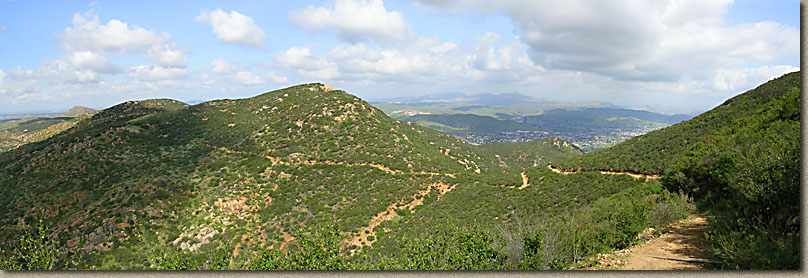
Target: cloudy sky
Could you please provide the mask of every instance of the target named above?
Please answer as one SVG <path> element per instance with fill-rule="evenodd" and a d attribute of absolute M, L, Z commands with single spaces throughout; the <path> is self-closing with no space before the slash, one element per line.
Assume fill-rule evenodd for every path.
<path fill-rule="evenodd" d="M 564 101 L 604 101 L 628 107 L 670 107 L 686 111 L 702 111 L 770 79 L 799 69 L 799 1 L 786 0 L 633 0 L 605 1 L 565 0 L 553 1 L 531 0 L 432 0 L 398 1 L 366 0 L 296 1 L 0 1 L 0 114 L 31 112 L 63 111 L 76 104 L 102 109 L 127 100 L 167 97 L 184 101 L 246 97 L 300 83 L 322 82 L 369 100 L 450 92 L 481 93 L 518 93 Z"/>

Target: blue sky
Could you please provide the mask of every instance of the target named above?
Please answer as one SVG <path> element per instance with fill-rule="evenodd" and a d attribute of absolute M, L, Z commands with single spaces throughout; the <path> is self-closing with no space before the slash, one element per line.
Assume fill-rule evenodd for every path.
<path fill-rule="evenodd" d="M 102 109 L 127 100 L 167 97 L 185 101 L 245 97 L 305 82 L 322 82 L 369 100 L 449 92 L 482 93 L 518 93 L 564 101 L 605 101 L 628 107 L 666 107 L 683 112 L 702 111 L 770 79 L 799 69 L 799 2 L 786 0 L 764 1 L 695 0 L 691 1 L 635 0 L 624 1 L 446 0 L 390 1 L 372 0 L 290 1 L 0 1 L 0 114 L 63 111 L 76 104 Z"/>

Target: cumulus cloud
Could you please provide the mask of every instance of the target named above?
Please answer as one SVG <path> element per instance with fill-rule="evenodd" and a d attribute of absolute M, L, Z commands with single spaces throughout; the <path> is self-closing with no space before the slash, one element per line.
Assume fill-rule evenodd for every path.
<path fill-rule="evenodd" d="M 129 27 L 127 23 L 116 20 L 111 20 L 106 24 L 101 25 L 97 16 L 93 15 L 87 15 L 91 18 L 78 13 L 73 16 L 73 27 L 66 28 L 62 34 L 55 35 L 60 44 L 67 52 L 80 51 L 92 51 L 121 54 L 130 53 L 135 53 L 154 44 L 166 43 L 171 40 L 171 36 L 164 32 L 159 34 L 136 26 Z"/>
<path fill-rule="evenodd" d="M 165 67 L 154 65 L 141 65 L 139 66 L 135 66 L 130 68 L 128 75 L 133 78 L 138 80 L 145 81 L 150 81 L 171 80 L 176 79 L 183 78 L 188 74 L 188 70 L 184 68 L 177 68 Z"/>
<path fill-rule="evenodd" d="M 272 72 L 271 72 L 266 75 L 266 76 L 268 79 L 275 83 L 284 83 L 288 82 L 288 78 L 284 76 L 277 75 L 276 73 Z"/>
<path fill-rule="evenodd" d="M 71 64 L 76 66 L 80 68 L 89 69 L 97 72 L 104 73 L 116 73 L 121 72 L 120 68 L 110 63 L 108 58 L 106 56 L 90 51 L 78 51 L 72 53 L 67 59 Z"/>
<path fill-rule="evenodd" d="M 211 62 L 210 66 L 210 70 L 215 73 L 229 73 L 234 71 L 235 67 L 231 66 L 227 61 L 227 60 L 223 58 L 219 58 Z"/>
<path fill-rule="evenodd" d="M 309 48 L 301 47 L 292 47 L 285 52 L 281 53 L 276 56 L 276 59 L 281 66 L 292 69 L 296 69 L 299 75 L 307 77 L 326 79 L 333 79 L 339 77 L 339 70 L 336 64 L 316 56 L 312 55 Z"/>
<path fill-rule="evenodd" d="M 453 43 L 440 41 L 436 36 L 419 38 L 396 47 L 376 48 L 363 43 L 349 44 L 340 44 L 324 55 L 313 55 L 310 49 L 303 47 L 293 47 L 277 56 L 276 60 L 280 66 L 295 70 L 302 76 L 321 79 L 344 80 L 373 80 L 402 83 L 446 84 L 463 80 L 468 82 L 479 81 L 506 82 L 524 81 L 543 70 L 531 61 L 524 52 L 525 46 L 516 41 L 498 48 L 493 47 L 500 37 L 492 33 L 480 36 L 480 43 L 471 53 Z"/>
<path fill-rule="evenodd" d="M 501 12 L 508 16 L 514 24 L 522 42 L 527 45 L 529 57 L 538 64 L 546 68 L 597 73 L 617 80 L 654 81 L 677 81 L 686 78 L 705 79 L 714 77 L 717 70 L 724 67 L 772 61 L 777 56 L 797 57 L 799 44 L 798 29 L 771 22 L 727 26 L 723 16 L 732 0 L 688 0 L 684 1 L 630 0 L 617 5 L 609 2 L 576 0 L 538 2 L 530 0 L 491 1 L 471 0 L 418 0 L 422 3 L 448 11 L 470 11 L 487 14 Z"/>
<path fill-rule="evenodd" d="M 184 53 L 181 51 L 176 49 L 176 47 L 172 44 L 162 43 L 164 44 L 155 44 L 150 47 L 145 51 L 145 55 L 147 59 L 156 64 L 161 66 L 172 67 L 179 67 L 183 68 L 187 66 L 188 60 Z"/>
<path fill-rule="evenodd" d="M 235 78 L 240 84 L 247 85 L 255 85 L 264 83 L 264 82 L 260 77 L 256 76 L 253 72 L 249 71 L 241 71 L 237 73 L 236 72 Z"/>
<path fill-rule="evenodd" d="M 264 46 L 269 41 L 263 30 L 254 23 L 252 18 L 235 11 L 226 12 L 220 9 L 203 12 L 195 18 L 197 22 L 210 25 L 214 34 L 218 40 L 225 42 L 260 48 Z"/>
<path fill-rule="evenodd" d="M 337 0 L 326 6 L 316 7 L 312 6 L 290 13 L 290 20 L 292 24 L 312 32 L 316 32 L 331 29 L 335 30 L 338 37 L 349 42 L 356 42 L 366 39 L 371 39 L 379 41 L 396 40 L 407 40 L 416 37 L 399 11 L 388 11 L 381 0 Z"/>
<path fill-rule="evenodd" d="M 785 65 L 787 66 L 763 66 L 756 68 L 723 69 L 719 69 L 713 83 L 713 88 L 720 91 L 727 91 L 734 92 L 742 90 L 747 90 L 767 81 L 773 77 L 780 76 L 786 73 L 797 71 L 800 68 Z"/>
<path fill-rule="evenodd" d="M 118 20 L 109 20 L 106 24 L 102 24 L 97 16 L 90 13 L 84 14 L 76 13 L 73 17 L 72 22 L 73 26 L 65 28 L 63 32 L 54 35 L 64 52 L 63 57 L 55 59 L 46 59 L 37 71 L 42 76 L 46 78 L 56 78 L 67 81 L 92 82 L 100 80 L 99 74 L 112 74 L 124 72 L 121 68 L 111 63 L 108 54 L 131 54 L 138 55 L 160 66 L 153 75 L 145 74 L 143 68 L 134 71 L 134 76 L 149 78 L 153 78 L 160 75 L 161 68 L 166 67 L 183 68 L 187 66 L 188 61 L 184 53 L 176 48 L 167 32 L 158 33 L 135 26 L 130 26 L 126 23 Z M 171 70 L 178 73 L 183 70 Z"/>

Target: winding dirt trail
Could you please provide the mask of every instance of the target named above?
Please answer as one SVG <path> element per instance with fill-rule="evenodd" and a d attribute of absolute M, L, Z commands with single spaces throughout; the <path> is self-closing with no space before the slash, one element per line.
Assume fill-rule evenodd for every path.
<path fill-rule="evenodd" d="M 359 248 L 351 250 L 351 256 L 363 246 L 370 246 L 375 239 L 375 228 L 382 223 L 398 216 L 396 209 L 407 209 L 415 213 L 414 207 L 423 204 L 423 199 L 434 189 L 438 191 L 438 200 L 457 186 L 457 184 L 450 185 L 440 182 L 430 184 L 424 189 L 417 192 L 413 196 L 408 196 L 387 207 L 384 211 L 380 212 L 371 219 L 370 223 L 359 231 L 359 235 L 353 237 L 346 240 L 345 246 L 355 245 Z M 309 166 L 318 165 L 335 165 L 353 167 L 360 166 L 373 167 L 391 175 L 404 174 L 416 174 L 436 176 L 446 176 L 452 178 L 456 178 L 455 174 L 422 171 L 414 172 L 407 172 L 390 168 L 384 165 L 372 163 L 353 163 L 329 161 L 303 160 L 289 162 L 276 157 L 248 152 L 238 151 L 223 147 L 206 144 L 207 146 L 227 153 L 259 156 L 268 159 L 274 165 L 305 165 Z M 287 233 L 283 231 L 282 235 L 284 239 L 280 247 L 281 252 L 295 239 Z M 519 189 L 529 186 L 527 177 L 522 171 L 523 184 Z M 373 236 L 373 240 L 368 239 Z"/>
<path fill-rule="evenodd" d="M 374 230 L 375 228 L 385 221 L 393 220 L 398 215 L 396 210 L 401 209 L 407 209 L 413 212 L 416 206 L 423 204 L 423 199 L 434 189 L 438 191 L 438 201 L 444 195 L 454 189 L 457 185 L 450 185 L 438 182 L 430 184 L 427 188 L 417 192 L 412 196 L 407 197 L 392 204 L 372 218 L 368 226 L 363 227 L 359 231 L 359 235 L 352 237 L 345 242 L 347 247 L 353 245 L 359 247 L 370 246 L 375 239 L 376 234 Z M 353 255 L 358 249 L 351 249 L 351 255 Z M 374 237 L 373 241 L 368 239 L 370 236 Z"/>
<path fill-rule="evenodd" d="M 636 173 L 628 171 L 606 171 L 603 170 L 599 171 L 590 171 L 593 172 L 598 172 L 602 174 L 617 175 L 627 175 L 632 177 L 635 179 L 640 179 L 644 178 L 648 180 L 654 180 L 658 179 L 662 176 L 657 174 L 652 174 Z M 553 168 L 549 163 L 546 167 L 553 172 L 565 175 L 577 173 L 585 172 L 587 171 L 575 170 L 565 170 L 558 168 Z"/>

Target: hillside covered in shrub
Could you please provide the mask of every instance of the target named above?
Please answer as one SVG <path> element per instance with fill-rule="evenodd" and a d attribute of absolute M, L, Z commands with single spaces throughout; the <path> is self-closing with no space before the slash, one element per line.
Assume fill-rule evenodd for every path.
<path fill-rule="evenodd" d="M 599 165 L 598 155 L 583 155 L 568 143 L 556 138 L 518 144 L 471 145 L 436 130 L 392 119 L 368 103 L 345 92 L 317 83 L 285 88 L 245 99 L 212 101 L 193 105 L 167 99 L 126 102 L 100 111 L 52 137 L 0 154 L 0 191 L 0 268 L 7 269 L 523 269 L 565 269 L 586 267 L 586 258 L 638 243 L 638 234 L 650 227 L 662 227 L 693 212 L 687 193 L 717 208 L 731 204 L 721 190 L 696 188 L 696 179 L 713 178 L 691 174 L 714 165 L 677 162 L 662 180 L 593 173 L 560 174 L 548 169 L 546 162 L 562 165 Z M 784 126 L 771 126 L 788 130 L 794 115 L 763 105 L 758 112 L 786 116 Z M 791 268 L 786 259 L 784 264 L 736 264 L 743 268 Z M 792 177 L 787 174 L 767 176 L 774 185 Z M 791 139 L 775 139 L 771 142 L 788 145 Z M 747 196 L 769 196 L 767 189 Z M 772 202 L 751 203 L 761 209 Z M 783 166 L 773 161 L 771 170 Z M 756 153 L 766 154 L 765 144 Z M 714 150 L 730 153 L 732 148 Z M 687 156 L 698 159 L 699 152 Z"/>
<path fill-rule="evenodd" d="M 570 158 L 554 164 L 563 168 L 591 170 L 609 169 L 648 173 L 664 173 L 663 184 L 671 191 L 682 191 L 696 198 L 703 209 L 714 215 L 709 236 L 716 254 L 728 261 L 725 267 L 762 269 L 781 268 L 795 269 L 799 266 L 800 188 L 800 72 L 793 72 L 772 80 L 753 89 L 730 99 L 719 106 L 690 120 L 634 138 L 611 148 Z"/>

